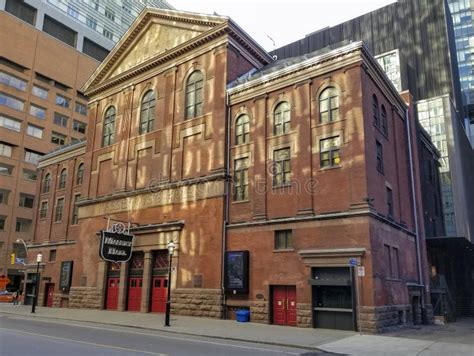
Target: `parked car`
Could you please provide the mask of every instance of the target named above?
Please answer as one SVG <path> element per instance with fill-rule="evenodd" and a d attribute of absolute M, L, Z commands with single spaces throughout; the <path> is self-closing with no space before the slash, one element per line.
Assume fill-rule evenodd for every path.
<path fill-rule="evenodd" d="M 0 290 L 0 302 L 4 302 L 9 303 L 13 301 L 13 292 L 10 292 L 6 290 L 2 290 L 1 292 Z"/>

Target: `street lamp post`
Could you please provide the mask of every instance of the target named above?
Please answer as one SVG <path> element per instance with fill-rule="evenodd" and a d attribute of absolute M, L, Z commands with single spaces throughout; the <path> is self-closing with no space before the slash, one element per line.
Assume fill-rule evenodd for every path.
<path fill-rule="evenodd" d="M 171 287 L 171 272 L 172 258 L 175 247 L 174 241 L 170 241 L 167 246 L 169 258 L 168 277 L 167 299 L 166 305 L 165 326 L 170 326 L 170 313 L 171 301 L 170 297 Z"/>
<path fill-rule="evenodd" d="M 31 313 L 35 313 L 35 310 L 39 292 L 39 270 L 40 264 L 42 261 L 42 254 L 38 252 L 36 260 L 37 264 L 36 279 L 35 288 L 35 292 L 33 301 L 32 306 Z"/>

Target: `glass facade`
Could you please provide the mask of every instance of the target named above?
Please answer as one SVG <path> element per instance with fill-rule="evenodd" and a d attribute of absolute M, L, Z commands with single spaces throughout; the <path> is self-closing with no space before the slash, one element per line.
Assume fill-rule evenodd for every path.
<path fill-rule="evenodd" d="M 398 92 L 402 91 L 402 86 L 400 68 L 400 59 L 398 49 L 393 51 L 389 52 L 375 57 L 381 66 L 392 83 L 394 85 Z"/>

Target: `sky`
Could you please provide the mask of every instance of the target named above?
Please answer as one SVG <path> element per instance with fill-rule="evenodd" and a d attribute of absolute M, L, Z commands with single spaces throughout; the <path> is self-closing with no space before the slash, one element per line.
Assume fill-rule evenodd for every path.
<path fill-rule="evenodd" d="M 189 11 L 208 14 L 216 13 L 230 17 L 249 34 L 264 48 L 269 51 L 302 38 L 307 34 L 328 26 L 332 26 L 389 4 L 396 0 L 269 0 L 168 0 L 168 2 L 178 10 Z"/>

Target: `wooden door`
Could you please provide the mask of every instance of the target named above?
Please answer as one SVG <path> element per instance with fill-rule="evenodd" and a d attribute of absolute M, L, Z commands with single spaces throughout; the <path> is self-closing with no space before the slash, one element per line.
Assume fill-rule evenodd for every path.
<path fill-rule="evenodd" d="M 296 290 L 296 286 L 273 286 L 273 302 L 272 306 L 273 316 L 273 323 L 277 325 L 284 325 L 297 326 L 297 313 Z"/>
<path fill-rule="evenodd" d="M 152 284 L 152 291 L 151 312 L 165 313 L 166 308 L 167 293 L 168 285 L 168 279 L 165 277 L 153 277 Z"/>
<path fill-rule="evenodd" d="M 120 280 L 119 278 L 114 278 L 110 277 L 109 279 L 108 277 L 107 292 L 106 305 L 106 309 L 111 310 L 117 310 L 118 304 L 118 299 Z"/>
<path fill-rule="evenodd" d="M 46 292 L 46 307 L 51 307 L 53 306 L 54 292 L 54 284 L 52 283 L 47 283 L 46 286 L 45 290 Z"/>
<path fill-rule="evenodd" d="M 141 302 L 142 286 L 143 278 L 139 277 L 132 277 L 129 279 L 128 300 L 128 306 L 127 310 L 130 311 L 140 311 Z"/>

